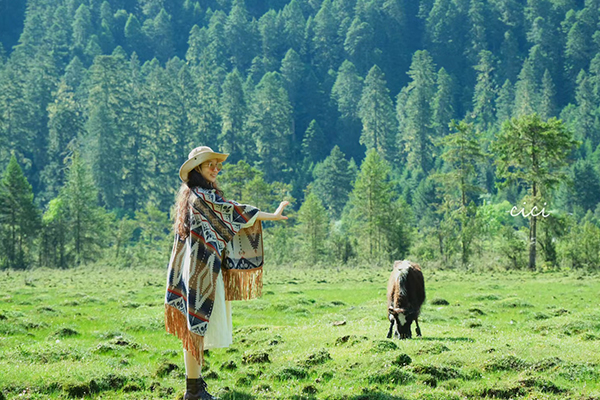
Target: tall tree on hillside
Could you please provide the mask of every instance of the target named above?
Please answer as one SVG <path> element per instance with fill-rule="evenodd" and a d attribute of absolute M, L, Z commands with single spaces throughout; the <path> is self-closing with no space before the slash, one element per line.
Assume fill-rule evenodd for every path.
<path fill-rule="evenodd" d="M 102 200 L 109 208 L 124 207 L 123 200 L 123 177 L 126 166 L 126 144 L 134 133 L 131 109 L 132 103 L 130 77 L 125 58 L 118 54 L 116 55 L 96 57 L 90 69 L 89 94 L 87 108 L 89 116 L 86 125 L 86 151 L 92 163 L 92 170 L 100 192 Z"/>
<path fill-rule="evenodd" d="M 242 77 L 236 68 L 232 72 L 227 75 L 222 87 L 222 93 L 220 99 L 220 114 L 222 122 L 222 129 L 218 137 L 219 149 L 224 152 L 230 153 L 231 162 L 235 162 L 243 157 L 240 147 L 240 143 L 249 139 L 244 137 L 244 121 L 248 112 L 244 96 Z"/>
<path fill-rule="evenodd" d="M 393 198 L 392 186 L 389 180 L 390 169 L 389 165 L 378 153 L 376 149 L 370 148 L 367 153 L 356 180 L 350 198 L 349 218 L 355 226 L 352 230 L 361 248 L 361 255 L 371 260 L 381 262 L 387 259 L 387 241 L 386 230 L 388 211 L 391 206 Z"/>
<path fill-rule="evenodd" d="M 503 185 L 518 182 L 528 187 L 530 199 L 527 203 L 538 208 L 530 215 L 529 269 L 536 269 L 536 223 L 539 210 L 543 208 L 544 199 L 549 200 L 548 196 L 550 191 L 565 179 L 566 175 L 562 169 L 568 164 L 568 156 L 576 145 L 581 144 L 572 138 L 572 133 L 568 131 L 561 121 L 553 118 L 545 122 L 536 114 L 510 119 L 504 123 L 496 141 L 492 143 L 492 150 L 496 155 L 497 174 L 501 178 L 505 178 Z"/>
<path fill-rule="evenodd" d="M 600 173 L 594 169 L 593 163 L 589 160 L 580 160 L 573 165 L 572 175 L 574 194 L 572 197 L 572 201 L 578 205 L 581 206 L 584 211 L 595 210 L 600 200 Z"/>
<path fill-rule="evenodd" d="M 339 145 L 344 152 L 355 157 L 361 157 L 363 152 L 360 149 L 359 144 L 361 128 L 361 124 L 358 105 L 360 100 L 363 89 L 363 80 L 359 75 L 354 65 L 346 59 L 339 68 L 335 82 L 331 90 L 331 97 L 337 106 L 337 109 L 340 115 L 339 119 L 340 127 L 338 130 L 341 134 L 338 140 Z"/>
<path fill-rule="evenodd" d="M 29 261 L 31 249 L 31 241 L 35 236 L 39 223 L 39 213 L 34 204 L 32 188 L 25 177 L 14 154 L 11 157 L 0 184 L 0 234 L 2 238 L 2 253 L 0 257 L 0 265 L 11 268 L 20 269 L 27 268 Z"/>
<path fill-rule="evenodd" d="M 318 12 L 315 16 L 312 22 L 312 29 L 313 35 L 311 39 L 311 48 L 312 61 L 315 66 L 319 76 L 322 77 L 331 69 L 337 67 L 341 53 L 341 44 L 338 37 L 338 22 L 332 12 L 330 0 L 324 0 Z"/>
<path fill-rule="evenodd" d="M 394 141 L 397 128 L 397 121 L 395 116 L 393 103 L 390 97 L 383 72 L 376 65 L 371 68 L 365 80 L 364 86 L 358 108 L 358 114 L 363 125 L 360 143 L 365 145 L 369 149 L 376 149 L 389 163 L 393 160 L 395 153 L 395 145 Z"/>
<path fill-rule="evenodd" d="M 435 74 L 433 61 L 427 50 L 414 52 L 412 63 L 408 74 L 411 78 L 411 82 L 398 94 L 397 111 L 399 126 L 399 133 L 398 138 L 399 146 L 407 155 L 408 164 L 412 168 L 420 168 L 427 173 L 433 165 L 433 143 L 432 116 L 433 112 L 430 101 L 435 95 Z"/>
<path fill-rule="evenodd" d="M 336 144 L 328 156 L 321 162 L 316 165 L 313 171 L 314 182 L 313 183 L 313 191 L 322 201 L 333 219 L 339 219 L 352 189 L 352 185 L 357 173 L 357 168 L 353 160 L 349 161 L 345 158 L 344 154 Z"/>
<path fill-rule="evenodd" d="M 306 52 L 305 39 L 305 35 L 306 19 L 305 19 L 301 8 L 297 0 L 293 0 L 284 6 L 282 13 L 282 17 L 284 22 L 284 31 L 286 39 L 285 42 L 299 54 L 303 54 Z"/>
<path fill-rule="evenodd" d="M 496 105 L 496 119 L 498 123 L 502 123 L 511 117 L 513 112 L 514 96 L 514 89 L 511 81 L 507 79 L 502 86 L 498 91 L 498 95 L 495 101 Z"/>
<path fill-rule="evenodd" d="M 248 68 L 257 49 L 256 33 L 252 25 L 250 17 L 245 5 L 244 0 L 235 0 L 225 23 L 225 32 L 228 48 L 231 55 L 231 62 L 234 68 L 237 68 L 243 71 Z"/>
<path fill-rule="evenodd" d="M 437 75 L 437 89 L 433 101 L 433 106 L 432 127 L 436 137 L 442 137 L 448 134 L 449 130 L 448 126 L 455 113 L 455 107 L 454 94 L 455 86 L 452 77 L 448 74 L 444 68 L 440 68 Z"/>
<path fill-rule="evenodd" d="M 476 235 L 477 222 L 476 217 L 476 208 L 472 202 L 472 196 L 482 191 L 476 181 L 477 175 L 477 165 L 484 160 L 484 155 L 472 124 L 468 124 L 463 121 L 457 123 L 453 121 L 451 125 L 452 133 L 442 139 L 439 143 L 444 149 L 441 157 L 445 162 L 445 171 L 435 175 L 444 186 L 445 198 L 445 205 L 448 209 L 449 217 L 458 221 L 458 232 L 462 265 L 466 266 L 472 253 L 471 248 L 472 242 Z"/>
<path fill-rule="evenodd" d="M 69 228 L 68 235 L 68 251 L 72 254 L 72 258 L 76 264 L 96 259 L 105 239 L 107 217 L 104 209 L 97 205 L 98 192 L 94 185 L 88 164 L 80 156 L 76 150 L 69 159 L 65 186 L 61 189 L 60 197 L 64 203 Z"/>
<path fill-rule="evenodd" d="M 537 112 L 539 104 L 539 100 L 538 81 L 534 71 L 534 65 L 528 57 L 524 63 L 515 86 L 515 100 L 513 112 L 513 115 L 517 117 L 530 114 Z"/>
<path fill-rule="evenodd" d="M 77 10 L 72 24 L 72 30 L 73 34 L 72 41 L 74 50 L 76 51 L 78 56 L 82 57 L 87 46 L 91 35 L 93 31 L 92 28 L 91 14 L 89 8 L 85 4 L 81 4 Z"/>
<path fill-rule="evenodd" d="M 247 123 L 247 128 L 255 141 L 259 159 L 259 166 L 268 181 L 281 180 L 288 174 L 290 165 L 289 160 L 290 142 L 292 134 L 292 115 L 287 93 L 283 87 L 279 73 L 267 73 L 263 77 L 256 88 L 250 109 L 250 113 Z"/>
<path fill-rule="evenodd" d="M 473 96 L 473 109 L 472 116 L 474 124 L 482 131 L 486 131 L 492 126 L 495 121 L 495 117 L 494 113 L 495 107 L 494 102 L 496 95 L 496 86 L 493 73 L 495 61 L 491 52 L 486 50 L 479 53 L 479 63 L 474 67 L 477 72 L 477 80 Z"/>
<path fill-rule="evenodd" d="M 542 119 L 546 120 L 552 117 L 556 116 L 556 91 L 555 86 L 550 73 L 548 69 L 546 69 L 542 78 L 540 98 L 540 106 L 539 112 Z"/>
<path fill-rule="evenodd" d="M 599 97 L 595 95 L 593 85 L 587 73 L 582 70 L 579 74 L 577 80 L 576 96 L 577 107 L 575 121 L 575 132 L 577 139 L 583 141 L 590 140 L 592 149 L 596 148 L 600 142 L 600 134 L 598 130 L 600 126 L 598 102 Z"/>
<path fill-rule="evenodd" d="M 81 105 L 76 102 L 74 93 L 71 88 L 66 83 L 64 79 L 62 79 L 54 96 L 54 101 L 48 105 L 48 120 L 49 138 L 47 163 L 42 174 L 42 179 L 45 185 L 44 194 L 45 199 L 49 200 L 56 197 L 65 180 L 64 160 L 67 154 L 67 147 L 72 140 L 82 135 L 84 131 L 84 121 L 82 115 Z"/>
<path fill-rule="evenodd" d="M 369 67 L 378 61 L 375 54 L 378 50 L 375 41 L 375 33 L 373 28 L 368 22 L 362 21 L 359 17 L 355 17 L 346 35 L 344 44 L 344 48 L 350 59 L 357 67 L 361 73 L 365 73 Z"/>
<path fill-rule="evenodd" d="M 309 192 L 298 212 L 298 222 L 297 229 L 299 236 L 299 241 L 301 244 L 302 258 L 315 265 L 319 260 L 323 258 L 325 251 L 325 244 L 329 229 L 329 219 L 326 210 L 318 196 L 311 192 Z"/>

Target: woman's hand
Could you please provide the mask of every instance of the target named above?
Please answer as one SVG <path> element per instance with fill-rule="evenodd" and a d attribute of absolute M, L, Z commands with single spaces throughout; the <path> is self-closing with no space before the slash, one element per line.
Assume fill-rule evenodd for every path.
<path fill-rule="evenodd" d="M 289 218 L 287 216 L 283 216 L 282 213 L 286 206 L 290 204 L 290 202 L 288 201 L 282 201 L 279 206 L 275 212 L 275 216 L 277 216 L 277 220 L 284 220 Z"/>
<path fill-rule="evenodd" d="M 283 216 L 282 213 L 286 206 L 290 204 L 290 202 L 288 201 L 282 201 L 277 209 L 273 214 L 260 211 L 259 212 L 257 218 L 259 220 L 287 220 L 288 218 L 287 216 Z"/>

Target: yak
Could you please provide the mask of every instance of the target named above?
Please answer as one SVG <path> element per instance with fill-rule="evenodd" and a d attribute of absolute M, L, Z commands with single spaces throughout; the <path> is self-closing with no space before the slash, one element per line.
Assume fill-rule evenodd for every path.
<path fill-rule="evenodd" d="M 395 337 L 401 339 L 412 338 L 411 325 L 414 320 L 416 323 L 416 332 L 417 336 L 421 337 L 421 331 L 418 322 L 421 306 L 425 299 L 425 291 L 423 275 L 419 265 L 407 260 L 395 261 L 388 283 L 387 291 L 388 309 L 388 318 L 390 322 L 390 326 L 387 338 L 391 338 L 393 329 L 395 325 Z"/>

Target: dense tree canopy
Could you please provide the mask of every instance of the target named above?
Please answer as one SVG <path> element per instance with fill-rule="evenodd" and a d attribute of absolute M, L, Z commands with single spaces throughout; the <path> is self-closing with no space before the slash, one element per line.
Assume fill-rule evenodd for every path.
<path fill-rule="evenodd" d="M 29 0 L 3 3 L 0 15 L 0 170 L 13 175 L 17 161 L 48 232 L 67 226 L 64 211 L 70 207 L 64 196 L 76 142 L 81 164 L 89 166 L 90 181 L 97 192 L 97 205 L 120 220 L 137 221 L 141 211 L 168 213 L 179 181 L 177 170 L 192 148 L 202 144 L 230 154 L 228 172 L 255 184 L 255 188 L 223 176 L 232 196 L 250 196 L 268 208 L 276 195 L 297 197 L 293 209 L 300 210 L 306 193 L 314 193 L 331 218 L 330 244 L 310 251 L 321 258 L 337 254 L 342 261 L 366 248 L 345 231 L 352 208 L 361 203 L 355 180 L 368 152 L 377 152 L 386 166 L 386 207 L 413 215 L 381 227 L 369 216 L 367 231 L 396 241 L 368 241 L 368 252 L 383 251 L 397 256 L 409 224 L 417 236 L 433 230 L 438 243 L 412 241 L 415 254 L 447 259 L 446 239 L 460 228 L 449 215 L 457 209 L 520 201 L 527 188 L 521 184 L 497 186 L 504 179 L 496 170 L 499 153 L 468 167 L 470 184 L 482 189 L 465 201 L 443 204 L 444 188 L 430 179 L 433 175 L 451 177 L 457 166 L 442 146 L 452 120 L 478 138 L 476 144 L 485 152 L 499 134 L 505 121 L 538 113 L 542 123 L 556 116 L 582 145 L 564 156 L 578 162 L 570 169 L 565 165 L 556 176 L 563 177 L 548 201 L 579 221 L 587 211 L 598 212 L 600 177 L 600 14 L 597 1 L 539 0 L 534 1 L 450 0 L 313 0 L 225 1 L 203 0 L 158 1 L 138 0 Z M 48 259 L 63 266 L 72 255 L 70 235 L 60 239 L 63 249 Z M 294 230 L 280 227 L 273 233 L 273 243 L 284 243 Z M 0 233 L 15 232 L 11 224 L 2 219 Z M 125 236 L 138 241 L 140 232 L 133 230 Z M 512 219 L 516 228 L 528 221 Z M 519 248 L 508 242 L 503 248 Z"/>

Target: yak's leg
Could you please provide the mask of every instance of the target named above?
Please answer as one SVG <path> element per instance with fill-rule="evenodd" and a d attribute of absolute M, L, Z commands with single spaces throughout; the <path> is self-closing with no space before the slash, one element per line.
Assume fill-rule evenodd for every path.
<path fill-rule="evenodd" d="M 418 317 L 415 321 L 416 325 L 416 331 L 417 337 L 421 337 L 422 336 L 420 328 L 418 322 Z"/>
<path fill-rule="evenodd" d="M 387 335 L 387 337 L 388 339 L 392 337 L 392 333 L 394 322 L 392 319 L 390 322 L 390 326 L 389 331 Z"/>

